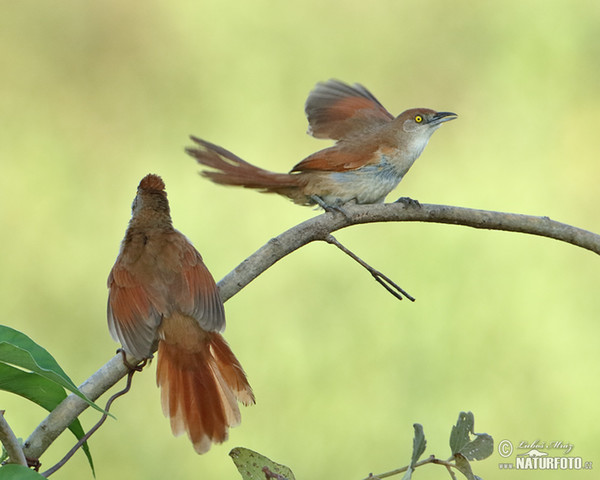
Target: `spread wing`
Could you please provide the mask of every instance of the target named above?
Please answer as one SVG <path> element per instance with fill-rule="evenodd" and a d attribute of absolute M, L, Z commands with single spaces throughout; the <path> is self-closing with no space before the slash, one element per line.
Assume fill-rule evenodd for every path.
<path fill-rule="evenodd" d="M 305 105 L 305 111 L 309 124 L 308 133 L 317 138 L 328 138 L 338 140 L 389 122 L 394 118 L 373 95 L 363 86 L 359 84 L 349 85 L 333 79 L 326 82 L 318 83 L 310 93 Z"/>
<path fill-rule="evenodd" d="M 173 304 L 180 311 L 195 318 L 203 329 L 209 331 L 223 331 L 225 327 L 225 319 L 224 308 L 215 282 L 211 274 L 203 262 L 201 255 L 183 235 L 179 234 L 183 240 L 182 249 L 181 287 L 175 287 L 176 282 L 171 289 L 171 296 Z"/>
<path fill-rule="evenodd" d="M 140 359 L 150 356 L 154 351 L 157 340 L 157 330 L 163 318 L 169 316 L 175 310 L 195 318 L 203 329 L 209 331 L 222 331 L 225 326 L 224 309 L 214 279 L 204 264 L 200 255 L 190 242 L 181 233 L 174 231 L 169 239 L 163 238 L 161 246 L 150 253 L 144 252 L 135 263 L 126 263 L 126 251 L 119 256 L 108 278 L 109 295 L 108 304 L 108 319 L 109 329 L 113 338 L 121 343 L 127 352 Z M 148 249 L 154 248 L 149 242 Z"/>
<path fill-rule="evenodd" d="M 108 301 L 108 324 L 111 335 L 116 341 L 120 342 L 126 351 L 139 359 L 147 358 L 153 353 L 156 340 L 156 331 L 162 319 L 161 307 L 154 294 L 147 289 L 123 264 L 122 257 L 118 258 L 108 277 L 109 296 Z"/>

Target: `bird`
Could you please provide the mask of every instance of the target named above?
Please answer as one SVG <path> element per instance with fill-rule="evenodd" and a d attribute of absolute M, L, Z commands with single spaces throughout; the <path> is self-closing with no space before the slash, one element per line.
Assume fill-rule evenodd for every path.
<path fill-rule="evenodd" d="M 186 237 L 173 227 L 165 185 L 160 175 L 149 174 L 140 181 L 132 207 L 132 214 L 117 258 L 108 277 L 108 325 L 111 336 L 122 345 L 124 352 L 140 360 L 150 358 L 157 351 L 156 381 L 161 390 L 161 403 L 164 414 L 169 418 L 172 431 L 176 436 L 186 432 L 198 454 L 206 453 L 213 443 L 221 443 L 228 438 L 228 428 L 238 425 L 241 419 L 238 401 L 245 405 L 255 404 L 255 398 L 242 367 L 221 334 L 225 327 L 224 307 L 214 280 L 200 254 Z"/>
<path fill-rule="evenodd" d="M 413 108 L 405 111 L 396 117 L 389 113 L 371 92 L 361 84 L 350 85 L 335 79 L 317 83 L 310 93 L 305 105 L 305 111 L 309 124 L 308 133 L 316 138 L 336 140 L 334 145 L 316 152 L 296 164 L 289 173 L 275 173 L 250 164 L 224 148 L 194 136 L 190 137 L 196 146 L 186 148 L 186 152 L 210 170 L 204 170 L 200 173 L 217 184 L 238 186 L 281 195 L 300 205 L 319 206 L 326 210 L 335 210 L 348 203 L 365 204 L 382 203 L 386 197 L 399 183 L 425 148 L 432 134 L 444 123 L 457 118 L 455 113 L 424 108 Z"/>

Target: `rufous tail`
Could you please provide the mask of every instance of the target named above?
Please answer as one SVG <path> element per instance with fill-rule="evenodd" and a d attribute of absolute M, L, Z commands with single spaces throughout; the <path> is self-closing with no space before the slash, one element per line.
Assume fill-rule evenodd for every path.
<path fill-rule="evenodd" d="M 254 395 L 241 366 L 224 339 L 219 333 L 206 332 L 206 338 L 201 347 L 195 351 L 183 350 L 180 345 L 168 343 L 164 340 L 160 341 L 158 347 L 157 374 L 157 382 L 161 389 L 161 401 L 164 414 L 169 417 L 173 433 L 176 437 L 185 431 L 192 442 L 196 452 L 200 454 L 207 452 L 213 443 L 222 443 L 228 438 L 228 428 L 238 425 L 241 420 L 238 401 L 245 405 L 255 404 Z"/>
<path fill-rule="evenodd" d="M 202 148 L 186 148 L 186 152 L 197 160 L 201 164 L 214 170 L 202 170 L 201 174 L 216 183 L 224 185 L 241 186 L 247 188 L 256 189 L 268 193 L 276 193 L 293 198 L 295 193 L 302 185 L 303 179 L 296 174 L 276 173 L 257 167 L 245 161 L 226 149 L 192 136 L 190 138 Z"/>

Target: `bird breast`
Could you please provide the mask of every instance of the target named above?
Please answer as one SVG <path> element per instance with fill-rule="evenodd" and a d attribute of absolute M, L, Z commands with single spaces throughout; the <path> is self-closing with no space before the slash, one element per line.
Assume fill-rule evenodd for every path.
<path fill-rule="evenodd" d="M 367 165 L 357 169 L 347 171 L 330 173 L 331 184 L 330 189 L 330 195 L 325 195 L 323 199 L 327 204 L 336 205 L 341 205 L 350 201 L 353 201 L 359 204 L 366 204 L 379 203 L 383 202 L 386 196 L 398 185 L 402 178 L 403 174 L 393 165 L 382 158 L 382 161 L 378 164 Z"/>

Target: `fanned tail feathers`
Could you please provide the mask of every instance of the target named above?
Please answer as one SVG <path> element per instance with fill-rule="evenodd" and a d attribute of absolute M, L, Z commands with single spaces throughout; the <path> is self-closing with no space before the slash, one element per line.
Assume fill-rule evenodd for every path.
<path fill-rule="evenodd" d="M 170 418 L 171 427 L 174 435 L 179 435 L 186 431 L 197 453 L 202 454 L 209 450 L 212 443 L 223 443 L 228 437 L 228 428 L 239 425 L 241 417 L 237 401 L 249 406 L 255 402 L 254 396 L 241 366 L 222 336 L 217 333 L 210 333 L 205 345 L 197 352 L 186 351 L 163 340 L 159 341 L 157 367 L 157 382 L 161 389 L 161 401 L 164 414 Z"/>
<path fill-rule="evenodd" d="M 272 172 L 255 166 L 245 161 L 226 149 L 192 136 L 190 138 L 202 148 L 186 148 L 186 153 L 193 157 L 201 164 L 214 170 L 205 170 L 200 173 L 217 184 L 237 186 L 290 196 L 289 191 L 298 189 L 302 180 L 296 175 Z"/>

